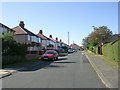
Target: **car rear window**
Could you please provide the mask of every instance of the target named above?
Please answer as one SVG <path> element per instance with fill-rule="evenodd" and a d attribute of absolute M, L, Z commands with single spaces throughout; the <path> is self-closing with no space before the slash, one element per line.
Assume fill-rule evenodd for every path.
<path fill-rule="evenodd" d="M 45 54 L 54 54 L 54 52 L 45 52 Z"/>

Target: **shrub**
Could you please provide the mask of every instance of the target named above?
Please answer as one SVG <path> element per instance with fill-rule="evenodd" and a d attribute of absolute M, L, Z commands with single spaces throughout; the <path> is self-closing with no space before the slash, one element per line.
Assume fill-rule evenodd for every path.
<path fill-rule="evenodd" d="M 18 43 L 14 40 L 14 34 L 11 32 L 7 32 L 3 34 L 5 35 L 2 36 L 2 63 L 3 65 L 17 63 L 17 62 L 21 62 L 25 60 L 26 60 L 25 57 L 27 49 L 27 45 L 26 44 L 22 44 Z"/>
<path fill-rule="evenodd" d="M 103 53 L 103 55 L 110 59 L 111 60 L 118 61 L 116 62 L 120 61 L 120 40 L 116 40 L 118 41 L 114 41 L 106 44 L 102 47 Z"/>

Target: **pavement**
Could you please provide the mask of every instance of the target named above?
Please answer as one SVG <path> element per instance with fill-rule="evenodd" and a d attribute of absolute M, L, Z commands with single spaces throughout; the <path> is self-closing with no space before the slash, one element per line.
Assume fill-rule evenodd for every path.
<path fill-rule="evenodd" d="M 10 68 L 0 69 L 0 79 L 1 79 L 8 76 L 13 75 L 11 74 L 18 72 L 16 71 L 21 70 L 25 68 L 26 67 L 22 67 L 20 68 Z"/>
<path fill-rule="evenodd" d="M 108 62 L 101 57 L 104 57 L 100 55 L 96 55 L 90 52 L 84 52 L 89 61 L 96 72 L 101 80 L 105 85 L 106 87 L 111 88 L 118 88 L 118 67 L 114 65 L 109 62 Z"/>
<path fill-rule="evenodd" d="M 109 63 L 102 59 L 100 55 L 96 55 L 85 51 L 85 52 L 82 53 L 85 54 L 85 55 L 88 59 L 90 63 L 94 69 L 101 80 L 105 85 L 106 87 L 111 88 L 118 88 L 118 68 L 117 68 L 113 65 Z M 0 79 L 5 77 L 11 75 L 19 70 L 21 70 L 25 68 L 26 67 L 23 67 L 19 68 L 10 68 L 0 69 Z"/>

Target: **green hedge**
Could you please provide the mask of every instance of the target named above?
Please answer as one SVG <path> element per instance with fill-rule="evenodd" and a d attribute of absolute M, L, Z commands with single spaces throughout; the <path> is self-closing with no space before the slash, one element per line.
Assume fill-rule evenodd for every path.
<path fill-rule="evenodd" d="M 91 51 L 96 54 L 96 49 L 98 49 L 94 46 L 92 46 L 88 49 Z"/>
<path fill-rule="evenodd" d="M 110 59 L 111 60 L 118 61 L 116 62 L 120 61 L 120 40 L 116 40 L 118 41 L 114 41 L 106 44 L 102 46 L 102 51 L 103 55 Z"/>
<path fill-rule="evenodd" d="M 13 64 L 17 63 L 24 62 L 27 60 L 24 56 L 2 56 L 2 63 L 3 67 L 5 65 Z"/>

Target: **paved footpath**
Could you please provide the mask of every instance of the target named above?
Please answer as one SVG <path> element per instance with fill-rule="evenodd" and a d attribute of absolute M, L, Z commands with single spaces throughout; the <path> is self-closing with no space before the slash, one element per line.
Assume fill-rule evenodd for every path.
<path fill-rule="evenodd" d="M 104 58 L 100 58 L 103 56 L 99 55 L 96 55 L 92 53 L 86 52 L 83 53 L 87 55 L 86 56 L 93 67 L 94 69 L 95 70 L 102 81 L 106 86 L 106 87 L 113 88 L 118 88 L 118 68 L 113 65 L 110 63 L 104 60 L 102 59 Z"/>
<path fill-rule="evenodd" d="M 19 70 L 24 69 L 24 67 L 20 68 L 10 68 L 0 69 L 0 79 L 1 79 L 10 75 L 11 75 Z"/>

